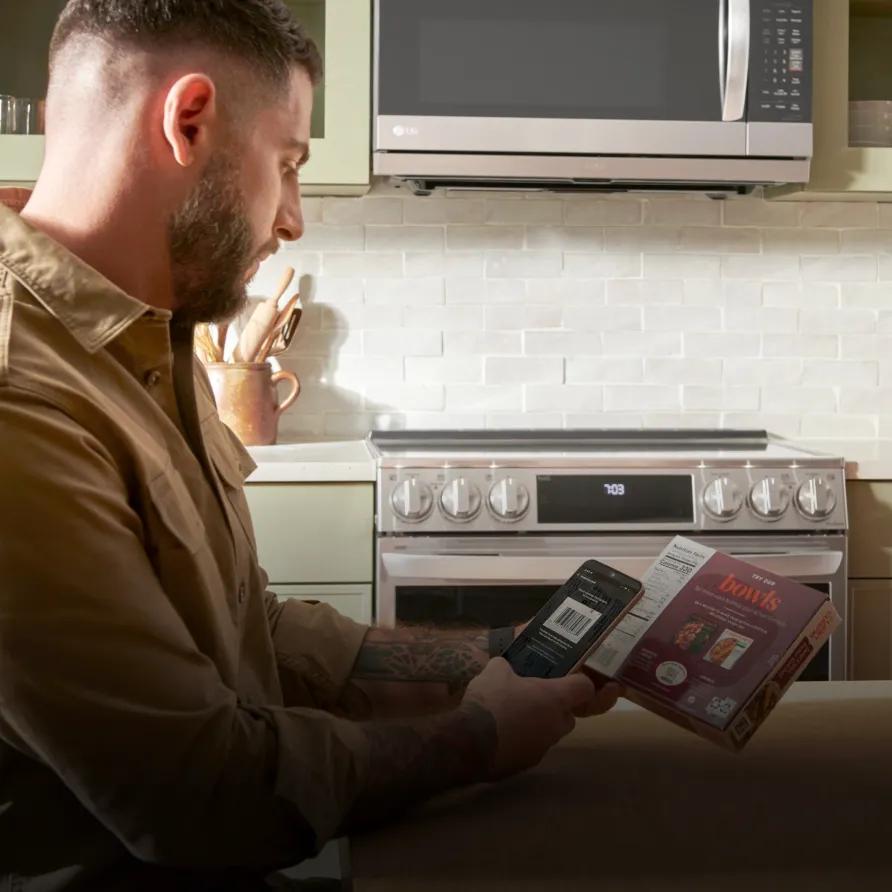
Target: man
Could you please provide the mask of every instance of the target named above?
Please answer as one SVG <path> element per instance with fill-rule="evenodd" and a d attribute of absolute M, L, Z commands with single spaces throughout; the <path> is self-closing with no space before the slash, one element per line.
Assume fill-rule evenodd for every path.
<path fill-rule="evenodd" d="M 51 44 L 45 166 L 21 216 L 0 209 L 0 783 L 0 876 L 14 890 L 259 888 L 263 874 L 314 853 L 327 839 L 455 785 L 499 779 L 535 764 L 580 716 L 603 712 L 615 703 L 616 689 L 597 691 L 585 676 L 549 681 L 520 678 L 491 653 L 487 634 L 367 629 L 323 606 L 275 600 L 259 567 L 242 484 L 254 463 L 217 417 L 206 376 L 192 358 L 193 324 L 229 318 L 245 303 L 245 283 L 281 241 L 301 238 L 299 168 L 307 160 L 313 85 L 320 73 L 318 53 L 278 0 L 69 0 Z M 493 652 L 511 636 L 494 635 Z"/>

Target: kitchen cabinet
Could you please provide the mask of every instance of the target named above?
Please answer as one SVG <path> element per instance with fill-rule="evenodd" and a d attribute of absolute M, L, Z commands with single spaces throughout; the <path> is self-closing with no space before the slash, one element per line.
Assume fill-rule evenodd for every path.
<path fill-rule="evenodd" d="M 369 187 L 370 150 L 371 0 L 286 0 L 317 43 L 324 58 L 325 80 L 317 89 L 312 126 L 311 159 L 302 172 L 301 179 L 304 194 L 363 194 Z M 53 26 L 66 0 L 46 0 L 46 2 L 18 4 L 14 16 L 4 17 L 4 28 L 0 36 L 0 92 L 18 96 L 43 97 L 46 92 L 47 51 Z M 36 180 L 43 160 L 44 138 L 38 135 L 0 135 L 0 183 L 28 185 Z"/>
<path fill-rule="evenodd" d="M 792 185 L 769 190 L 770 197 L 788 199 L 892 201 L 892 147 L 862 147 L 850 144 L 849 101 L 881 100 L 892 101 L 892 66 L 889 62 L 892 43 L 892 0 L 815 0 L 814 99 L 814 155 L 810 181 L 806 186 Z"/>
<path fill-rule="evenodd" d="M 252 515 L 260 561 L 270 578 L 270 589 L 281 596 L 323 601 L 332 605 L 346 615 L 363 622 L 371 622 L 372 615 L 374 485 L 364 483 L 285 483 L 281 484 L 249 483 L 245 491 Z"/>
<path fill-rule="evenodd" d="M 850 525 L 848 574 L 849 578 L 849 593 L 851 670 L 850 677 L 854 680 L 892 680 L 892 481 L 851 480 L 847 486 Z"/>

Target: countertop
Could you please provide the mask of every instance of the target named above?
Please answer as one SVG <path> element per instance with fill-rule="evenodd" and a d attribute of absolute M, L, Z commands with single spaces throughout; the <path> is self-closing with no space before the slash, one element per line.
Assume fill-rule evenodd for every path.
<path fill-rule="evenodd" d="M 248 450 L 258 467 L 248 479 L 248 483 L 374 482 L 376 470 L 374 462 L 363 440 L 354 441 L 318 442 L 252 447 Z"/>
<path fill-rule="evenodd" d="M 391 825 L 350 838 L 354 892 L 448 892 L 532 892 L 540 890 L 619 892 L 797 890 L 892 889 L 892 849 L 889 845 L 892 794 L 892 682 L 796 683 L 740 755 L 727 752 L 645 711 L 629 706 L 583 722 L 533 770 L 499 784 L 478 786 L 441 796 Z"/>
<path fill-rule="evenodd" d="M 843 456 L 846 460 L 846 475 L 848 480 L 892 480 L 892 439 L 876 439 L 872 440 L 816 440 L 796 441 L 799 445 L 825 453 Z"/>

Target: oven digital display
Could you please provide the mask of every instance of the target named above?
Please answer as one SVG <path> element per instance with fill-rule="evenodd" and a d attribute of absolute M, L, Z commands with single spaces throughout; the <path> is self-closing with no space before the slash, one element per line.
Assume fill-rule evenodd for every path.
<path fill-rule="evenodd" d="M 690 475 L 561 475 L 556 476 L 541 476 L 537 477 L 538 522 L 545 524 L 671 523 L 693 523 L 693 490 Z"/>

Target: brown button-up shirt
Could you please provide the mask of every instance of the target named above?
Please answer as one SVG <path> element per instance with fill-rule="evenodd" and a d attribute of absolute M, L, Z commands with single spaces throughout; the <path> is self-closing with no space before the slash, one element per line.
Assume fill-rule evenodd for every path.
<path fill-rule="evenodd" d="M 276 600 L 259 565 L 242 482 L 255 464 L 217 415 L 207 377 L 192 355 L 192 332 L 172 325 L 171 314 L 136 301 L 11 211 L 0 206 L 0 890 L 128 889 L 232 888 L 235 876 L 296 862 L 335 834 L 366 778 L 368 754 L 359 727 L 337 714 L 338 702 L 367 629 L 323 605 Z"/>

